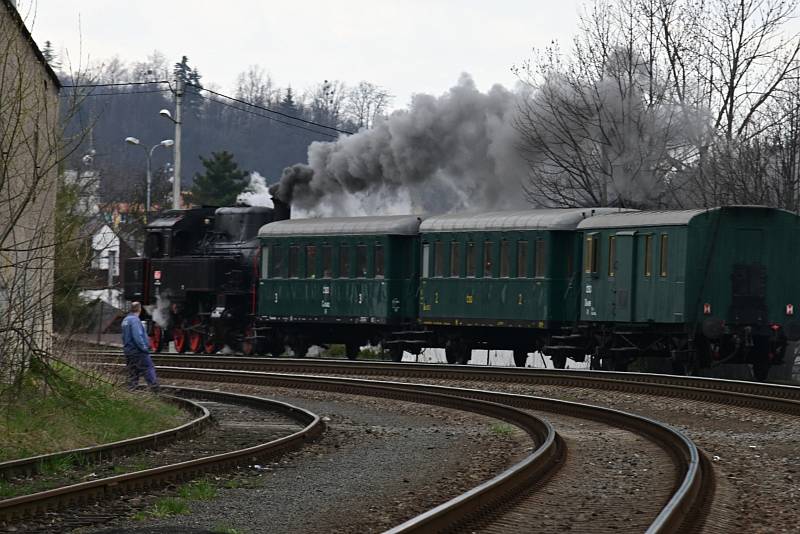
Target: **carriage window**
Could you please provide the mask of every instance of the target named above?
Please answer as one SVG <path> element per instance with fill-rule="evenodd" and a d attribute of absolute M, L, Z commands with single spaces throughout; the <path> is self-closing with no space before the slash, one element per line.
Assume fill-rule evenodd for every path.
<path fill-rule="evenodd" d="M 357 245 L 356 250 L 356 277 L 361 278 L 367 278 L 367 246 L 362 244 L 363 245 Z"/>
<path fill-rule="evenodd" d="M 652 263 L 653 245 L 652 247 L 653 235 L 646 235 L 644 245 L 644 276 L 649 277 L 652 273 Z"/>
<path fill-rule="evenodd" d="M 510 275 L 510 257 L 509 244 L 507 240 L 503 239 L 500 243 L 500 278 L 508 278 Z"/>
<path fill-rule="evenodd" d="M 374 250 L 374 251 L 375 278 L 384 278 L 385 273 L 384 270 L 384 253 L 383 246 L 376 244 Z"/>
<path fill-rule="evenodd" d="M 540 278 L 545 276 L 545 267 L 546 263 L 545 252 L 545 241 L 542 239 L 536 239 L 535 262 L 535 268 L 534 277 Z"/>
<path fill-rule="evenodd" d="M 271 271 L 272 277 L 280 278 L 285 276 L 285 258 L 284 247 L 276 244 L 272 246 L 272 269 Z"/>
<path fill-rule="evenodd" d="M 668 234 L 661 234 L 660 239 L 660 277 L 668 277 Z"/>
<path fill-rule="evenodd" d="M 316 278 L 316 245 L 306 245 L 306 278 Z"/>
<path fill-rule="evenodd" d="M 426 243 L 427 244 L 423 244 L 422 257 L 422 278 L 429 278 L 430 256 L 430 245 Z"/>
<path fill-rule="evenodd" d="M 343 278 L 347 278 L 351 276 L 351 270 L 350 247 L 347 245 L 340 245 L 339 250 L 339 277 Z"/>
<path fill-rule="evenodd" d="M 323 245 L 321 250 L 322 266 L 322 274 L 323 278 L 332 278 L 332 245 Z"/>
<path fill-rule="evenodd" d="M 261 278 L 265 279 L 269 278 L 270 252 L 270 245 L 262 246 L 261 267 Z"/>
<path fill-rule="evenodd" d="M 492 242 L 487 240 L 484 244 L 483 265 L 484 263 L 483 277 L 489 278 L 492 277 Z"/>
<path fill-rule="evenodd" d="M 474 242 L 468 242 L 466 246 L 466 277 L 476 277 L 476 250 Z"/>
<path fill-rule="evenodd" d="M 299 274 L 299 246 L 294 245 L 289 247 L 288 270 L 288 278 L 298 278 Z"/>
<path fill-rule="evenodd" d="M 586 237 L 584 256 L 584 273 L 596 273 L 598 269 L 598 238 L 596 234 L 593 234 Z"/>
<path fill-rule="evenodd" d="M 457 241 L 452 241 L 450 248 L 450 276 L 455 278 L 460 276 L 460 264 L 459 251 L 460 245 Z"/>
<path fill-rule="evenodd" d="M 608 270 L 608 274 L 611 278 L 615 276 L 616 249 L 616 236 L 609 236 Z"/>
<path fill-rule="evenodd" d="M 527 256 L 528 241 L 517 241 L 517 277 L 523 278 L 527 277 Z"/>
<path fill-rule="evenodd" d="M 444 277 L 444 260 L 443 243 L 440 241 L 436 241 L 434 245 L 434 277 Z"/>

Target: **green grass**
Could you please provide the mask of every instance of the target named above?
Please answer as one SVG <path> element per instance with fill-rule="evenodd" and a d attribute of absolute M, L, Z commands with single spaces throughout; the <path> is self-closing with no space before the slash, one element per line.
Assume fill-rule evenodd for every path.
<path fill-rule="evenodd" d="M 180 497 L 190 500 L 209 500 L 214 498 L 217 493 L 217 488 L 207 480 L 199 480 L 182 486 L 179 491 Z"/>
<path fill-rule="evenodd" d="M 7 396 L 0 399 L 0 461 L 117 441 L 170 428 L 185 422 L 188 416 L 177 407 L 146 393 L 128 393 L 98 378 L 64 367 L 56 367 L 54 375 L 49 377 L 46 385 L 39 375 L 26 377 L 19 390 L 13 397 Z M 74 464 L 79 457 L 49 462 L 41 467 L 47 472 L 57 473 Z"/>
<path fill-rule="evenodd" d="M 494 423 L 489 426 L 489 430 L 493 433 L 502 436 L 508 436 L 514 433 L 517 428 L 507 423 Z"/>
<path fill-rule="evenodd" d="M 149 516 L 156 518 L 163 518 L 178 515 L 189 514 L 189 507 L 186 501 L 180 498 L 168 497 L 157 501 L 150 512 Z"/>
<path fill-rule="evenodd" d="M 13 486 L 6 481 L 0 480 L 0 499 L 8 498 L 13 496 L 17 494 Z"/>

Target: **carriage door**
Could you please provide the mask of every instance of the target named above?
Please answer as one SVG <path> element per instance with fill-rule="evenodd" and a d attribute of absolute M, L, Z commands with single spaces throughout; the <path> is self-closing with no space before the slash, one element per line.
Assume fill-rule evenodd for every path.
<path fill-rule="evenodd" d="M 762 229 L 737 228 L 735 244 L 735 262 L 732 267 L 731 281 L 732 299 L 729 315 L 735 322 L 756 324 L 766 322 L 767 316 L 766 290 L 767 286 L 767 271 L 764 265 L 763 248 L 765 240 Z"/>
<path fill-rule="evenodd" d="M 614 321 L 628 322 L 634 320 L 635 289 L 636 257 L 636 232 L 632 231 L 616 232 L 614 238 L 613 266 L 614 274 L 612 278 Z"/>

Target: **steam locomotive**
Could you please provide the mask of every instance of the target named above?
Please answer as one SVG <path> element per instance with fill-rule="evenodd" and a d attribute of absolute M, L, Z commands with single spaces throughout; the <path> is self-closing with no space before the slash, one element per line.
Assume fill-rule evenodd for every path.
<path fill-rule="evenodd" d="M 209 207 L 166 211 L 146 226 L 144 257 L 128 259 L 125 266 L 124 293 L 126 300 L 142 302 L 145 307 L 144 319 L 148 320 L 148 332 L 152 351 L 160 351 L 172 340 L 177 352 L 215 353 L 225 346 L 238 347 L 251 341 L 254 334 L 255 300 L 259 250 L 256 233 L 263 225 L 290 217 L 289 206 L 276 199 L 274 208 L 242 206 L 217 208 Z"/>
<path fill-rule="evenodd" d="M 473 348 L 513 350 L 515 364 L 522 366 L 534 350 L 550 355 L 556 367 L 590 358 L 591 367 L 622 370 L 642 356 L 660 356 L 679 372 L 690 372 L 722 362 L 751 363 L 756 377 L 764 380 L 771 365 L 782 362 L 788 342 L 800 339 L 800 323 L 793 314 L 800 301 L 800 256 L 784 253 L 795 248 L 800 229 L 800 215 L 759 206 L 731 206 L 695 210 L 650 212 L 610 208 L 540 209 L 511 212 L 450 214 L 423 219 L 415 216 L 354 217 L 290 220 L 289 207 L 276 198 L 274 208 L 234 207 L 168 211 L 148 225 L 145 257 L 130 260 L 125 269 L 125 298 L 142 302 L 151 309 L 150 340 L 157 352 L 171 339 L 177 351 L 215 353 L 225 345 L 248 354 L 281 354 L 287 349 L 303 357 L 311 345 L 344 344 L 348 358 L 357 358 L 360 345 L 380 345 L 398 362 L 404 351 L 417 353 L 426 347 L 443 347 L 449 363 L 466 363 Z"/>

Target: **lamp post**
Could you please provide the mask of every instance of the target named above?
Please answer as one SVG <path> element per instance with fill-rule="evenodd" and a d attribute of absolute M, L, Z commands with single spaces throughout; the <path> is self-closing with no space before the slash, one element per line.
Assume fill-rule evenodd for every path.
<path fill-rule="evenodd" d="M 159 114 L 174 123 L 175 127 L 174 169 L 173 190 L 173 209 L 181 209 L 181 144 L 182 134 L 181 130 L 182 122 L 181 118 L 182 110 L 183 83 L 179 76 L 176 80 L 176 115 L 173 119 L 171 112 L 167 109 L 161 109 Z"/>
<path fill-rule="evenodd" d="M 126 137 L 125 142 L 132 145 L 139 146 L 145 150 L 147 163 L 146 172 L 146 204 L 145 223 L 148 222 L 151 204 L 151 183 L 152 179 L 151 172 L 151 159 L 154 151 L 158 146 L 169 147 L 175 143 L 172 139 L 166 139 L 152 146 L 149 150 L 143 145 L 141 143 L 139 139 L 134 137 Z"/>

